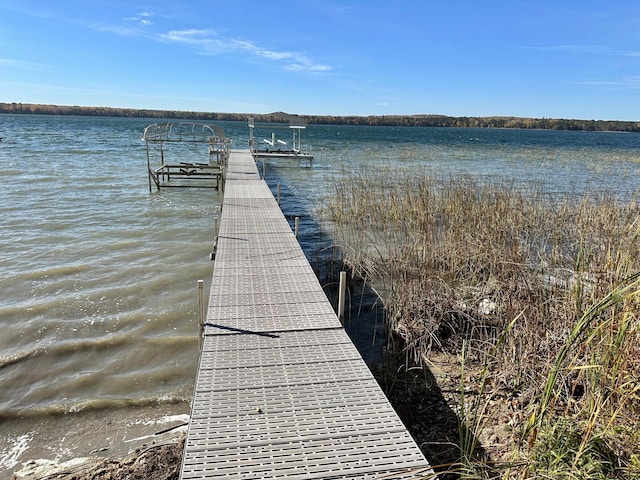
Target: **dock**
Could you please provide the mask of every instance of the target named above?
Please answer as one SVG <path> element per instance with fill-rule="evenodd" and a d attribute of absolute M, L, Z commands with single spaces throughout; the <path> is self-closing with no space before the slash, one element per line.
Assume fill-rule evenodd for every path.
<path fill-rule="evenodd" d="M 231 150 L 226 169 L 223 202 L 212 281 L 180 479 L 421 479 L 434 477 L 432 469 L 394 410 L 341 324 L 267 184 L 260 176 L 250 150 Z"/>

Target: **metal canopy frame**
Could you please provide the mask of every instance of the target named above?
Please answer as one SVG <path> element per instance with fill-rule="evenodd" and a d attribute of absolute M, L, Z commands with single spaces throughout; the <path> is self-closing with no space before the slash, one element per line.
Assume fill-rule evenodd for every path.
<path fill-rule="evenodd" d="M 224 133 L 223 129 L 219 126 L 193 122 L 181 122 L 177 123 L 158 123 L 147 126 L 143 132 L 142 139 L 146 144 L 146 149 L 149 183 L 149 191 L 155 185 L 158 190 L 165 187 L 199 187 L 219 189 L 223 175 L 223 168 L 228 159 L 231 141 Z M 176 162 L 168 162 L 164 155 L 170 150 L 175 154 L 179 147 L 165 148 L 165 144 L 182 144 L 190 147 L 182 150 L 182 154 L 186 153 L 189 158 Z M 206 146 L 207 161 L 198 161 L 191 158 L 195 153 L 193 149 L 194 144 L 201 144 Z"/>

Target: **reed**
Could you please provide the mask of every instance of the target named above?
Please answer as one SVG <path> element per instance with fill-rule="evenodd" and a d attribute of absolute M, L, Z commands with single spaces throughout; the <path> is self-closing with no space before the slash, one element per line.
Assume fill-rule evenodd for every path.
<path fill-rule="evenodd" d="M 635 197 L 622 200 L 613 192 L 554 195 L 501 180 L 482 181 L 466 177 L 441 177 L 379 168 L 375 173 L 353 174 L 337 180 L 327 208 L 336 226 L 336 237 L 345 261 L 356 274 L 374 283 L 386 304 L 389 331 L 418 364 L 428 359 L 434 350 L 458 354 L 461 382 L 458 412 L 465 429 L 481 440 L 486 428 L 507 428 L 511 436 L 510 451 L 499 454 L 502 467 L 474 468 L 476 443 L 460 439 L 463 477 L 544 478 L 603 478 L 614 474 L 619 478 L 638 478 L 640 462 L 636 452 L 640 436 L 639 335 L 640 207 Z M 479 393 L 472 399 L 463 393 L 471 382 Z M 505 404 L 511 410 L 509 425 L 504 425 Z"/>

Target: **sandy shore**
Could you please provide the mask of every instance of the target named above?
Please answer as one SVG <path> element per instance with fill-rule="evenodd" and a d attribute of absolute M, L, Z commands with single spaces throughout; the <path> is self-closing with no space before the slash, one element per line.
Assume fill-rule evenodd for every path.
<path fill-rule="evenodd" d="M 133 408 L 107 412 L 101 411 L 31 419 L 7 419 L 0 421 L 0 478 L 10 478 L 18 480 L 82 480 L 91 478 L 110 479 L 122 478 L 169 479 L 171 470 L 179 469 L 182 450 L 182 442 L 187 428 L 189 407 L 186 403 L 139 408 Z M 145 470 L 155 464 L 159 469 L 156 474 Z M 118 473 L 125 471 L 131 473 L 125 478 Z"/>

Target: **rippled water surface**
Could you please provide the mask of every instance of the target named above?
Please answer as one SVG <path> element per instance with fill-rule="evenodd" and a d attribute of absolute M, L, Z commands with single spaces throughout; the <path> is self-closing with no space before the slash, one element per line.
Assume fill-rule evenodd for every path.
<path fill-rule="evenodd" d="M 208 256 L 212 248 L 214 219 L 219 215 L 221 194 L 211 189 L 171 189 L 149 192 L 144 142 L 140 140 L 143 128 L 155 120 L 121 118 L 0 115 L 0 171 L 3 193 L 0 208 L 0 418 L 170 402 L 191 397 L 197 360 L 196 280 L 204 279 L 207 292 L 213 265 Z M 302 140 L 311 146 L 316 158 L 311 169 L 286 161 L 268 161 L 267 178 L 271 185 L 281 184 L 284 214 L 303 217 L 302 239 L 306 252 L 314 252 L 322 241 L 315 212 L 323 203 L 335 176 L 387 167 L 443 174 L 507 178 L 552 191 L 614 188 L 621 192 L 634 192 L 640 184 L 640 134 L 336 126 L 308 125 Z M 246 123 L 220 123 L 237 148 L 246 147 L 248 135 Z"/>

